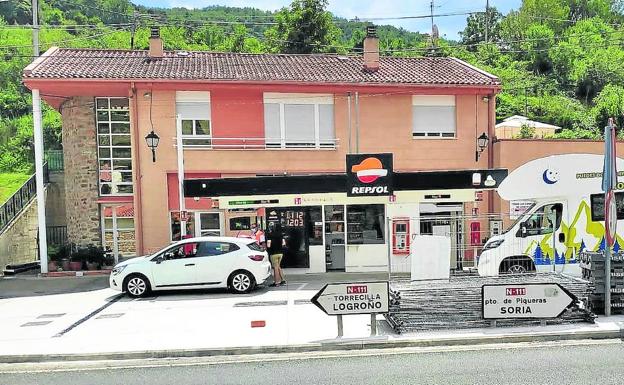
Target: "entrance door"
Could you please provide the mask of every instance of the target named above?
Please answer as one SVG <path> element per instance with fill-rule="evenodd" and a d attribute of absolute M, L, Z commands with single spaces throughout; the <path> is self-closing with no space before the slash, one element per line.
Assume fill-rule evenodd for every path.
<path fill-rule="evenodd" d="M 326 271 L 345 271 L 345 205 L 328 205 L 324 207 L 325 213 L 325 244 L 326 266 Z"/>
<path fill-rule="evenodd" d="M 104 248 L 111 251 L 114 257 L 116 264 L 121 256 L 125 258 L 136 256 L 135 234 L 134 223 L 134 212 L 132 203 L 117 205 L 103 205 L 101 214 L 102 242 Z"/>
<path fill-rule="evenodd" d="M 195 212 L 195 222 L 198 226 L 195 226 L 195 236 L 222 236 L 221 216 L 221 212 Z"/>

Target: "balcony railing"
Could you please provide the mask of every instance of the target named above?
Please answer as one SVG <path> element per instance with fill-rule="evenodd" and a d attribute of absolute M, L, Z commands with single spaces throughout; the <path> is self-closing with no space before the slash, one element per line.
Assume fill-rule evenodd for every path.
<path fill-rule="evenodd" d="M 0 233 L 2 233 L 5 229 L 24 209 L 36 195 L 36 180 L 35 175 L 33 175 L 0 207 Z M 49 181 L 49 172 L 47 162 L 44 165 L 44 182 L 46 185 Z"/>
<path fill-rule="evenodd" d="M 182 137 L 183 145 L 185 149 L 220 149 L 241 150 L 239 149 L 251 150 L 335 150 L 338 146 L 338 139 L 300 140 L 296 140 L 277 138 L 255 137 L 215 137 L 208 135 L 186 135 Z M 176 139 L 173 137 L 174 143 Z"/>

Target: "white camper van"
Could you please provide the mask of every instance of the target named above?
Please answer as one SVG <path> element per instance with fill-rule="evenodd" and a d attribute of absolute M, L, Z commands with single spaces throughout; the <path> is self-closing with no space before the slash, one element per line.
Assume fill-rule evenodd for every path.
<path fill-rule="evenodd" d="M 601 187 L 604 156 L 589 154 L 564 154 L 533 160 L 516 169 L 502 182 L 497 191 L 501 198 L 510 202 L 512 208 L 524 206 L 526 209 L 506 231 L 489 239 L 478 259 L 478 271 L 480 275 L 489 276 L 504 273 L 520 273 L 534 271 L 554 271 L 574 275 L 581 275 L 577 260 L 578 254 L 583 250 L 597 251 L 604 248 L 604 194 Z M 624 191 L 616 192 L 618 226 L 614 250 L 620 250 L 624 233 Z M 624 160 L 617 158 L 618 176 L 624 176 Z M 616 190 L 624 190 L 624 182 L 619 182 Z"/>

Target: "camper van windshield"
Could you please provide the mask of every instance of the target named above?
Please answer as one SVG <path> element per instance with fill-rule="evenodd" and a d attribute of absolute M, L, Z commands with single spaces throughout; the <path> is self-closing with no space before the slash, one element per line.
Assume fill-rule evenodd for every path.
<path fill-rule="evenodd" d="M 531 205 L 526 208 L 525 212 L 518 217 L 504 232 L 505 233 L 509 231 L 516 226 L 516 224 L 520 222 L 526 218 L 528 214 L 536 204 L 538 202 L 533 202 Z"/>

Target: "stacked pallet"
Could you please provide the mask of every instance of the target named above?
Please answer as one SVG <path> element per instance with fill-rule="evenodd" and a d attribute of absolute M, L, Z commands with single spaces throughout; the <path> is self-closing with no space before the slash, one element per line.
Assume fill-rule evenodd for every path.
<path fill-rule="evenodd" d="M 582 277 L 591 283 L 592 293 L 589 297 L 589 303 L 591 310 L 597 314 L 604 314 L 605 288 L 605 257 L 603 252 L 582 252 L 579 256 L 579 261 L 582 271 Z M 624 314 L 624 251 L 619 251 L 611 255 L 611 279 L 610 283 L 611 299 L 611 310 L 612 314 Z"/>
<path fill-rule="evenodd" d="M 510 275 L 497 277 L 481 277 L 477 276 L 453 277 L 449 280 L 411 282 L 407 280 L 399 281 L 391 281 L 390 286 L 390 303 L 389 312 L 386 317 L 391 326 L 399 333 L 412 331 L 442 329 L 487 327 L 492 323 L 482 318 L 482 286 L 488 284 L 499 284 L 558 283 L 582 301 L 579 306 L 571 306 L 560 318 L 548 320 L 548 324 L 582 322 L 592 322 L 595 317 L 586 307 L 586 302 L 591 290 L 589 283 L 580 279 L 553 273 L 537 274 Z M 540 324 L 539 320 L 500 320 L 497 324 L 501 326 L 514 326 Z"/>

